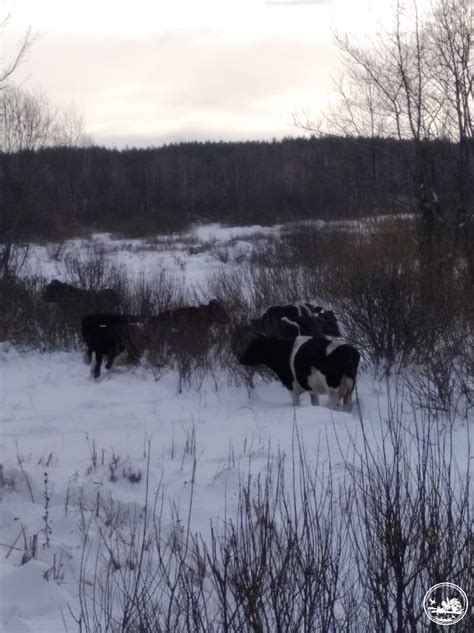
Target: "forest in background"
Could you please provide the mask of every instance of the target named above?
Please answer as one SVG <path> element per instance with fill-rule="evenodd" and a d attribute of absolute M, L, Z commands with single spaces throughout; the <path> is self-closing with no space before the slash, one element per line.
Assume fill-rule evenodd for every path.
<path fill-rule="evenodd" d="M 0 230 L 4 235 L 13 231 L 16 239 L 61 239 L 91 231 L 111 231 L 132 235 L 179 230 L 195 222 L 218 222 L 237 225 L 253 223 L 268 225 L 292 220 L 353 218 L 370 215 L 416 212 L 419 198 L 409 168 L 415 149 L 413 142 L 387 138 L 325 136 L 318 138 L 292 138 L 269 142 L 188 142 L 147 149 L 128 148 L 120 150 L 94 146 L 78 147 L 64 145 L 0 153 Z M 432 172 L 436 174 L 437 191 L 444 214 L 456 214 L 457 201 L 456 158 L 457 144 L 447 141 L 428 141 Z M 470 161 L 470 180 L 474 182 L 474 162 Z M 468 151 L 472 156 L 474 145 L 471 141 Z"/>

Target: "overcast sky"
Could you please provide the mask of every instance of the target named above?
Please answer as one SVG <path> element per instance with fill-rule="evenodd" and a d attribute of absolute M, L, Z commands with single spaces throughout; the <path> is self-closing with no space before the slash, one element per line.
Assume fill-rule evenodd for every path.
<path fill-rule="evenodd" d="M 88 130 L 96 143 L 119 146 L 130 145 L 146 146 L 181 140 L 207 140 L 264 139 L 301 134 L 292 124 L 294 112 L 309 111 L 315 119 L 331 98 L 332 76 L 337 70 L 337 54 L 332 41 L 333 28 L 358 34 L 374 28 L 391 4 L 390 0 L 378 0 L 376 16 L 367 0 L 0 0 L 1 15 L 11 13 L 11 19 L 2 36 L 1 55 L 5 60 L 13 53 L 15 44 L 29 25 L 40 34 L 26 61 L 15 75 L 15 80 L 30 88 L 42 90 L 54 104 L 67 105 L 73 101 L 84 113 Z"/>

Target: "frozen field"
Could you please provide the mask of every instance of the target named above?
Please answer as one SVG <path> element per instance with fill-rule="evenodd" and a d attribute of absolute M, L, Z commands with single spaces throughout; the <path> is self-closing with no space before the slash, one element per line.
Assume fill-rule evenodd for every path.
<path fill-rule="evenodd" d="M 92 382 L 78 352 L 42 354 L 37 351 L 19 351 L 0 343 L 0 407 L 2 427 L 0 450 L 1 477 L 0 632 L 51 633 L 77 630 L 68 609 L 77 610 L 83 534 L 84 510 L 93 514 L 110 503 L 143 508 L 148 451 L 150 445 L 149 488 L 152 494 L 161 485 L 165 495 L 163 525 L 168 526 L 173 507 L 186 516 L 194 471 L 194 493 L 191 520 L 191 530 L 206 534 L 211 520 L 233 515 L 236 509 L 239 480 L 266 471 L 269 455 L 290 454 L 296 427 L 301 435 L 308 458 L 331 466 L 336 473 L 349 449 L 360 441 L 361 424 L 356 406 L 351 414 L 328 409 L 324 396 L 319 407 L 311 407 L 305 395 L 300 408 L 291 407 L 289 394 L 276 382 L 259 381 L 250 397 L 246 389 L 229 386 L 224 375 L 217 384 L 206 382 L 201 389 L 177 393 L 177 377 L 172 371 L 156 381 L 144 366 L 131 370 L 119 366 L 98 382 Z M 183 271 L 187 284 L 204 283 L 207 276 L 220 266 L 237 265 L 268 232 L 277 233 L 279 228 L 222 229 L 216 226 L 198 228 L 184 239 L 162 238 L 167 242 L 158 249 L 134 240 L 115 241 L 102 234 L 93 240 L 131 275 L 150 272 L 160 259 Z M 367 370 L 360 377 L 357 388 L 361 416 L 371 442 L 375 446 L 385 432 L 388 406 L 385 383 L 375 380 Z M 62 277 L 61 261 L 51 260 L 52 247 L 32 247 L 28 265 L 50 277 Z M 460 420 L 453 427 L 454 458 L 461 472 L 467 471 L 467 422 Z M 76 241 L 66 245 L 66 249 L 83 249 L 91 245 Z M 24 561 L 36 538 L 36 558 Z M 230 257 L 216 258 L 219 248 L 231 253 Z M 201 244 L 212 244 L 212 248 L 198 249 Z M 412 413 L 406 410 L 407 426 Z M 45 503 L 45 489 L 50 501 Z"/>
<path fill-rule="evenodd" d="M 23 274 L 40 274 L 49 279 L 56 278 L 64 280 L 66 276 L 65 261 L 70 257 L 87 258 L 104 255 L 106 261 L 123 271 L 129 278 L 150 277 L 161 267 L 181 274 L 188 288 L 201 283 L 224 266 L 234 266 L 246 261 L 263 245 L 280 237 L 284 232 L 307 227 L 313 230 L 336 230 L 360 233 L 383 222 L 387 216 L 377 218 L 328 222 L 317 220 L 284 225 L 233 227 L 212 224 L 195 226 L 187 232 L 156 236 L 145 239 L 116 238 L 106 233 L 94 233 L 90 239 L 70 239 L 61 244 L 30 244 L 25 264 L 22 270 Z M 400 221 L 410 220 L 411 215 L 399 216 Z"/>
<path fill-rule="evenodd" d="M 109 234 L 101 233 L 93 234 L 91 239 L 76 239 L 68 240 L 61 245 L 31 245 L 23 271 L 26 274 L 41 274 L 49 279 L 56 278 L 64 280 L 66 276 L 65 262 L 69 257 L 90 258 L 98 255 L 132 279 L 140 277 L 147 279 L 154 275 L 161 268 L 175 272 L 182 277 L 188 288 L 198 285 L 224 265 L 236 265 L 249 258 L 254 249 L 270 238 L 278 238 L 281 226 L 269 227 L 256 226 L 242 227 L 225 227 L 215 224 L 195 227 L 186 233 L 164 235 L 146 239 L 128 239 L 112 238 Z"/>

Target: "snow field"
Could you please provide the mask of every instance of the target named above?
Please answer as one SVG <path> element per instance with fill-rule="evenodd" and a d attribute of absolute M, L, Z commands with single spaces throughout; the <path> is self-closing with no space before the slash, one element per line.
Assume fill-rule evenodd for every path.
<path fill-rule="evenodd" d="M 121 367 L 113 370 L 97 383 L 90 380 L 79 353 L 39 354 L 35 352 L 20 354 L 11 349 L 2 353 L 2 441 L 0 447 L 0 461 L 4 466 L 1 512 L 2 546 L 0 623 L 9 631 L 63 631 L 59 607 L 67 611 L 67 603 L 76 605 L 81 543 L 79 504 L 92 509 L 99 498 L 126 506 L 143 505 L 146 464 L 147 440 L 151 441 L 150 491 L 155 491 L 162 479 L 165 495 L 186 515 L 195 455 L 196 469 L 191 527 L 197 532 L 207 533 L 210 520 L 235 511 L 240 478 L 266 470 L 269 455 L 291 447 L 294 419 L 297 424 L 309 454 L 315 451 L 317 443 L 327 436 L 327 449 L 336 456 L 338 450 L 334 434 L 346 436 L 357 433 L 357 420 L 353 415 L 310 406 L 309 397 L 297 411 L 291 406 L 289 395 L 278 383 L 260 383 L 250 402 L 245 390 L 223 386 L 217 391 L 206 385 L 198 392 L 176 393 L 177 376 L 171 372 L 156 383 L 142 366 L 133 372 Z M 48 475 L 50 536 L 51 548 L 45 547 L 44 518 L 44 472 Z M 38 534 L 38 558 L 21 565 L 24 547 L 23 529 L 27 540 Z M 61 557 L 63 579 L 58 583 L 43 576 L 53 565 Z M 378 399 L 367 381 L 363 398 Z M 115 481 L 111 481 L 111 462 L 118 458 Z M 130 483 L 130 473 L 141 476 L 139 483 Z M 15 585 L 23 588 L 20 600 Z M 165 518 L 171 508 L 165 503 Z M 9 549 L 20 533 L 14 549 Z"/>

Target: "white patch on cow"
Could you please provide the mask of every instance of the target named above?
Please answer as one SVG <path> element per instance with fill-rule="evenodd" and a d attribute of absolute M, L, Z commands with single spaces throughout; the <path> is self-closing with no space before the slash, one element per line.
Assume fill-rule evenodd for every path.
<path fill-rule="evenodd" d="M 109 327 L 105 324 L 101 324 L 100 326 L 99 324 L 99 328 L 104 328 Z"/>
<path fill-rule="evenodd" d="M 312 316 L 312 312 L 310 308 L 307 306 L 303 304 L 298 305 L 300 313 L 299 316 L 304 316 L 310 317 Z"/>
<path fill-rule="evenodd" d="M 319 404 L 319 398 L 318 394 L 311 392 L 310 395 L 311 402 L 312 406 L 318 406 Z"/>
<path fill-rule="evenodd" d="M 354 381 L 350 378 L 343 376 L 343 382 L 346 388 L 345 393 L 341 393 L 341 388 L 340 391 L 340 395 L 343 400 L 343 407 L 346 411 L 350 411 L 352 408 L 352 393 L 354 386 Z"/>
<path fill-rule="evenodd" d="M 301 346 L 313 337 L 307 336 L 298 336 L 295 340 L 292 350 L 290 354 L 289 365 L 290 363 L 290 369 L 294 380 L 293 387 L 294 389 L 295 382 L 301 391 L 305 391 L 298 382 L 296 376 L 295 369 L 294 365 L 295 357 Z"/>
<path fill-rule="evenodd" d="M 293 406 L 299 406 L 300 404 L 300 395 L 302 391 L 299 385 L 295 379 L 293 382 L 293 388 L 291 392 L 292 402 Z"/>
<path fill-rule="evenodd" d="M 308 376 L 307 381 L 311 391 L 316 394 L 320 394 L 327 393 L 329 389 L 325 376 L 318 370 L 314 367 L 311 367 L 311 374 Z"/>
<path fill-rule="evenodd" d="M 93 350 L 91 354 L 91 374 L 92 376 L 93 369 L 96 363 L 96 352 Z"/>
<path fill-rule="evenodd" d="M 299 334 L 300 332 L 300 327 L 297 322 L 294 321 L 287 317 L 282 317 L 281 320 L 290 325 L 294 327 Z"/>
<path fill-rule="evenodd" d="M 328 387 L 329 401 L 330 407 L 335 409 L 339 408 L 340 399 L 339 388 L 332 388 Z"/>
<path fill-rule="evenodd" d="M 326 356 L 328 356 L 333 352 L 339 347 L 345 344 L 345 341 L 341 339 L 337 338 L 332 338 L 326 349 Z"/>

